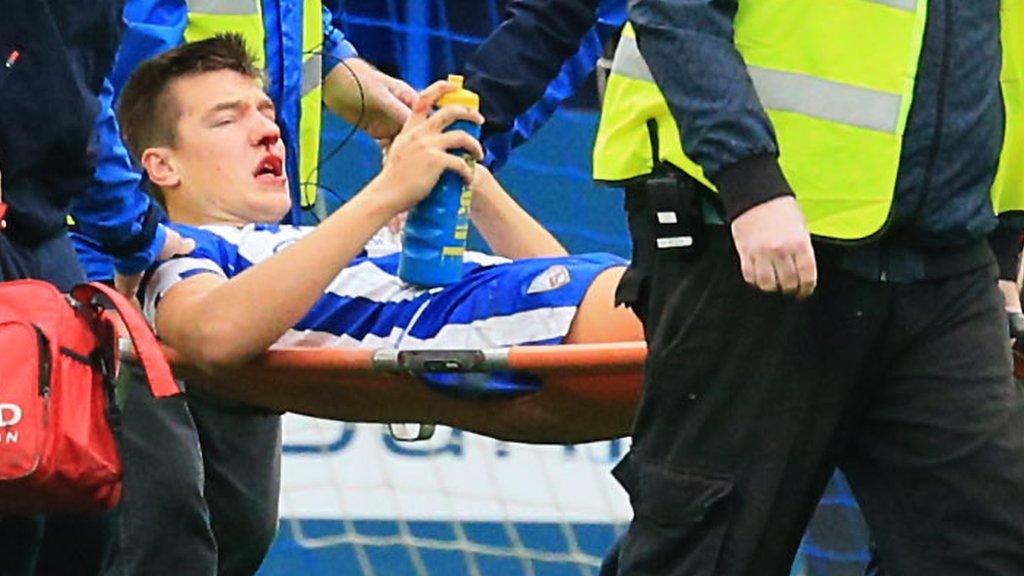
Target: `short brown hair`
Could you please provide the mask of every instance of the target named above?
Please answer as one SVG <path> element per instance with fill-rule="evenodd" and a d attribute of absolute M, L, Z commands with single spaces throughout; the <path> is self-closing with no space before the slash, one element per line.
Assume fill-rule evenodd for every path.
<path fill-rule="evenodd" d="M 123 140 L 131 154 L 138 160 L 147 148 L 162 146 L 174 146 L 176 138 L 176 124 L 181 114 L 181 108 L 171 95 L 170 86 L 177 79 L 191 75 L 222 70 L 232 70 L 252 78 L 261 77 L 241 35 L 235 34 L 221 34 L 209 39 L 182 45 L 144 62 L 132 74 L 121 93 L 118 108 L 118 118 Z"/>

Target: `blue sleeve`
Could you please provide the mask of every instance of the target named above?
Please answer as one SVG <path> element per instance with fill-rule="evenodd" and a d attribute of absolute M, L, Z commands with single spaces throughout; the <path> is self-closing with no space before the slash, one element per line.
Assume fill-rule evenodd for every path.
<path fill-rule="evenodd" d="M 145 270 L 161 250 L 166 239 L 166 232 L 159 223 L 162 213 L 142 188 L 141 180 L 121 139 L 115 113 L 116 97 L 133 70 L 143 61 L 180 44 L 187 24 L 187 9 L 183 0 L 132 0 L 124 8 L 125 32 L 112 71 L 101 92 L 101 110 L 95 125 L 100 147 L 99 160 L 93 182 L 88 191 L 74 202 L 72 210 L 79 233 L 96 241 L 116 258 L 117 272 L 132 274 Z"/>
<path fill-rule="evenodd" d="M 785 181 L 777 162 L 778 149 L 773 127 L 757 96 L 742 57 L 734 45 L 734 20 L 738 5 L 737 0 L 634 0 L 629 6 L 629 17 L 634 26 L 640 51 L 667 101 L 682 135 L 682 146 L 689 156 L 700 165 L 719 189 L 729 217 L 734 217 L 749 208 L 775 197 L 792 193 Z"/>
<path fill-rule="evenodd" d="M 340 29 L 340 25 L 335 22 L 339 19 L 324 5 L 323 10 L 324 46 L 323 50 L 328 60 L 324 63 L 323 72 L 325 76 L 341 61 L 358 55 L 353 45 L 346 40 L 344 34 Z"/>
<path fill-rule="evenodd" d="M 159 211 L 141 186 L 139 174 L 135 171 L 118 133 L 118 127 L 111 103 L 113 96 L 110 82 L 106 81 L 100 98 L 101 108 L 96 127 L 100 148 L 99 160 L 92 183 L 86 193 L 76 198 L 70 208 L 79 233 L 95 241 L 116 258 L 115 266 L 118 272 L 129 274 L 141 273 L 156 258 L 166 239 L 166 233 L 159 225 Z"/>
<path fill-rule="evenodd" d="M 506 8 L 506 21 L 483 42 L 465 64 L 466 86 L 481 96 L 481 111 L 486 120 L 483 130 L 483 138 L 511 130 L 517 117 L 537 102 L 561 69 L 564 62 L 577 52 L 583 37 L 593 26 L 597 19 L 598 0 L 512 0 Z"/>

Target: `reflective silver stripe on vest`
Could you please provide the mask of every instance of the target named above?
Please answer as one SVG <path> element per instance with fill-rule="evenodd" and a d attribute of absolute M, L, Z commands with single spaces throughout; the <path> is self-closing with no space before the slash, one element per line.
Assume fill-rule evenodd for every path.
<path fill-rule="evenodd" d="M 237 16 L 259 14 L 259 0 L 186 0 L 187 7 L 189 12 L 217 15 L 228 15 Z"/>
<path fill-rule="evenodd" d="M 892 7 L 893 8 L 910 12 L 916 12 L 917 8 L 917 0 L 864 0 L 868 2 L 880 4 Z"/>
<path fill-rule="evenodd" d="M 762 103 L 765 108 L 798 113 L 811 117 L 889 133 L 896 132 L 901 110 L 901 96 L 830 81 L 810 76 L 755 67 L 747 68 Z"/>
<path fill-rule="evenodd" d="M 318 53 L 312 55 L 303 62 L 302 71 L 302 97 L 319 87 L 322 82 L 322 55 Z"/>
<path fill-rule="evenodd" d="M 798 113 L 815 118 L 894 134 L 898 126 L 901 109 L 901 96 L 835 82 L 811 76 L 756 67 L 748 67 L 748 71 L 763 106 L 769 109 Z M 612 73 L 642 81 L 654 82 L 650 70 L 639 51 L 635 38 L 623 35 L 617 48 L 612 68 Z"/>

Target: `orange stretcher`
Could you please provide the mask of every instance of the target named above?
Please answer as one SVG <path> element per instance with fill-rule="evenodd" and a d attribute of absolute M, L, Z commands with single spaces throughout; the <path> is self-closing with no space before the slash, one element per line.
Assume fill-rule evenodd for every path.
<path fill-rule="evenodd" d="M 183 360 L 174 350 L 164 349 L 177 376 L 186 380 L 189 391 L 277 411 L 354 422 L 443 424 L 505 440 L 539 443 L 572 443 L 601 440 L 627 435 L 640 396 L 646 349 L 644 342 L 514 347 L 488 350 L 406 351 L 333 348 L 299 348 L 270 350 L 246 365 L 212 375 Z M 449 394 L 425 382 L 440 375 L 459 375 L 468 378 L 488 378 L 501 372 L 512 372 L 538 383 L 535 388 L 504 395 Z M 1024 380 L 1024 342 L 1014 349 L 1014 371 L 1017 378 Z"/>
<path fill-rule="evenodd" d="M 442 424 L 506 440 L 540 443 L 573 443 L 613 438 L 628 434 L 640 393 L 646 349 L 644 342 L 527 346 L 483 350 L 407 351 L 336 348 L 300 348 L 271 350 L 241 367 L 209 374 L 184 361 L 174 350 L 165 349 L 176 375 L 186 381 L 189 391 L 273 410 L 353 422 L 407 422 Z M 536 385 L 514 390 L 510 394 L 473 393 L 474 381 L 509 372 Z M 450 394 L 435 381 L 454 377 L 460 390 Z"/>

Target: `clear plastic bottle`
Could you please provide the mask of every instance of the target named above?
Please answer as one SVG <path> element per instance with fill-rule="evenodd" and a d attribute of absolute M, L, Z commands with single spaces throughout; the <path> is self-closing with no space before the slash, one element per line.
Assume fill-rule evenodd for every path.
<path fill-rule="evenodd" d="M 469 230 L 469 211 L 472 198 L 472 190 L 457 172 L 445 171 L 427 197 L 410 211 L 404 230 L 403 245 L 398 272 L 399 277 L 406 282 L 426 287 L 433 287 L 451 284 L 458 281 L 462 275 L 463 256 Z M 477 94 L 462 88 L 463 78 L 457 75 L 449 75 L 448 81 L 459 86 L 459 90 L 444 95 L 438 102 L 438 107 L 455 104 L 479 110 L 479 98 Z M 471 122 L 460 120 L 449 125 L 448 130 L 463 130 L 479 139 L 479 126 Z M 462 156 L 471 166 L 475 159 L 463 151 L 451 151 Z"/>

